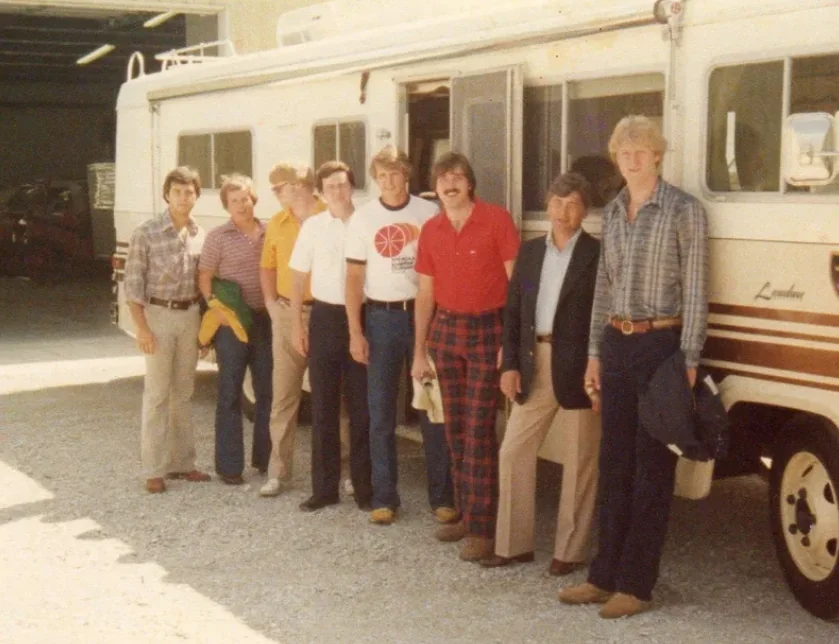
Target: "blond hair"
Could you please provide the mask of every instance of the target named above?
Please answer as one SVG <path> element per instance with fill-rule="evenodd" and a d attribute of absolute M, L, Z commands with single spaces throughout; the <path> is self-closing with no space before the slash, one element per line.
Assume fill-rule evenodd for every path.
<path fill-rule="evenodd" d="M 301 163 L 297 164 L 282 162 L 275 165 L 268 174 L 269 182 L 273 185 L 285 183 L 300 183 L 313 190 L 315 182 L 314 172 L 310 166 Z"/>
<path fill-rule="evenodd" d="M 393 145 L 389 143 L 379 151 L 371 160 L 369 167 L 369 175 L 375 179 L 377 165 L 386 170 L 400 170 L 407 178 L 411 177 L 412 165 L 407 154 Z"/>
<path fill-rule="evenodd" d="M 613 162 L 617 162 L 616 156 L 619 148 L 626 143 L 632 143 L 638 145 L 646 145 L 659 155 L 659 164 L 666 151 L 667 142 L 656 123 L 647 116 L 639 115 L 630 115 L 621 119 L 616 126 L 610 139 L 608 146 L 609 153 Z"/>

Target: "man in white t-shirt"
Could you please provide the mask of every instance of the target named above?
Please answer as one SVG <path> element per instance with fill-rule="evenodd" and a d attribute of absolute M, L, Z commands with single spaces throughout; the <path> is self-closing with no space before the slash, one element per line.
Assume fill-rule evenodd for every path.
<path fill-rule="evenodd" d="M 350 473 L 358 507 L 366 511 L 370 509 L 371 491 L 370 472 L 369 423 L 366 367 L 350 358 L 350 339 L 345 304 L 345 273 L 344 249 L 348 225 L 353 215 L 352 195 L 354 180 L 351 169 L 341 162 L 331 161 L 321 165 L 316 174 L 317 187 L 329 210 L 309 217 L 302 225 L 288 264 L 294 272 L 291 297 L 292 319 L 291 336 L 295 349 L 309 360 L 312 412 L 312 496 L 298 506 L 302 511 L 312 512 L 338 503 L 341 466 L 339 427 L 342 381 L 344 385 L 350 420 Z M 313 300 L 307 328 L 304 322 L 303 304 L 309 280 Z"/>
<path fill-rule="evenodd" d="M 347 264 L 346 303 L 352 356 L 358 363 L 368 365 L 368 396 L 370 416 L 370 443 L 373 489 L 370 522 L 382 525 L 390 525 L 395 519 L 400 500 L 397 489 L 396 415 L 400 379 L 404 365 L 410 365 L 413 357 L 414 303 L 419 281 L 414 270 L 417 243 L 422 225 L 437 213 L 437 207 L 432 203 L 410 195 L 407 188 L 412 166 L 406 154 L 391 146 L 386 146 L 372 160 L 369 172 L 380 188 L 381 197 L 358 210 L 349 224 L 345 251 Z M 454 522 L 458 516 L 454 508 L 449 456 L 443 424 L 430 424 L 424 411 L 419 413 L 425 451 L 429 502 L 439 522 Z M 366 295 L 366 315 L 361 309 Z"/>

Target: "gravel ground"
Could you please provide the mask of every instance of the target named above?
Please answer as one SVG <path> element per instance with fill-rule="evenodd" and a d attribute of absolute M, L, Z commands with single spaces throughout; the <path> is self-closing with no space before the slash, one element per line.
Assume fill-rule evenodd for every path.
<path fill-rule="evenodd" d="M 55 495 L 52 499 L 0 509 L 0 527 L 41 515 L 50 523 L 92 520 L 102 528 L 85 539 L 118 539 L 131 549 L 119 559 L 125 563 L 155 563 L 168 572 L 167 581 L 183 584 L 225 608 L 252 629 L 277 642 L 629 642 L 826 642 L 839 640 L 838 628 L 804 613 L 786 589 L 769 538 L 765 482 L 756 477 L 718 481 L 706 501 L 676 501 L 653 612 L 619 622 L 602 621 L 592 607 L 561 607 L 555 599 L 560 583 L 545 572 L 551 556 L 559 467 L 540 465 L 539 521 L 536 563 L 488 571 L 458 560 L 456 544 L 439 544 L 430 536 L 435 526 L 427 505 L 421 448 L 409 441 L 400 441 L 400 486 L 404 512 L 392 527 L 371 526 L 350 500 L 312 515 L 300 513 L 296 505 L 308 496 L 309 430 L 302 427 L 297 443 L 295 476 L 290 489 L 275 500 L 258 498 L 259 474 L 247 471 L 248 485 L 236 488 L 215 481 L 204 484 L 171 483 L 169 493 L 155 497 L 143 493 L 138 454 L 141 377 L 131 376 L 105 382 L 4 394 L 0 390 L 0 461 L 24 473 Z M 55 288 L 5 287 L 0 279 L 0 356 L 10 347 L 25 358 L 18 311 L 27 306 L 30 320 L 57 297 Z M 199 467 L 211 470 L 215 374 L 199 373 L 195 401 Z M 100 310 L 104 286 L 87 286 L 62 290 L 65 306 L 77 305 Z M 67 330 L 68 343 L 89 342 L 94 334 L 110 338 L 113 332 L 103 325 L 82 334 Z M 579 571 L 562 584 L 584 580 L 585 573 Z"/>

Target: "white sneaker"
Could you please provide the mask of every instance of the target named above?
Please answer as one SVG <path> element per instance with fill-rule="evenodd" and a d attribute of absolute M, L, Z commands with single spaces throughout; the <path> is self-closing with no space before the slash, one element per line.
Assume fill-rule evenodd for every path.
<path fill-rule="evenodd" d="M 349 497 L 354 497 L 354 488 L 351 479 L 348 478 L 343 481 L 343 490 L 345 494 Z"/>
<path fill-rule="evenodd" d="M 267 497 L 271 497 L 279 495 L 281 491 L 281 481 L 277 478 L 270 478 L 263 484 L 259 491 L 260 496 Z"/>

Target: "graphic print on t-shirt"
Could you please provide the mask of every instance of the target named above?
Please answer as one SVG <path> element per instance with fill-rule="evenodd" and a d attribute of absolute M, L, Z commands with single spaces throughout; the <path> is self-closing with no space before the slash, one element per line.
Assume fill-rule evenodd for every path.
<path fill-rule="evenodd" d="M 377 231 L 374 237 L 374 246 L 379 255 L 384 258 L 392 260 L 392 272 L 402 272 L 412 269 L 414 264 L 413 254 L 408 257 L 400 258 L 399 256 L 408 245 L 419 238 L 420 229 L 412 224 L 401 223 L 399 224 L 391 224 L 384 226 Z"/>

